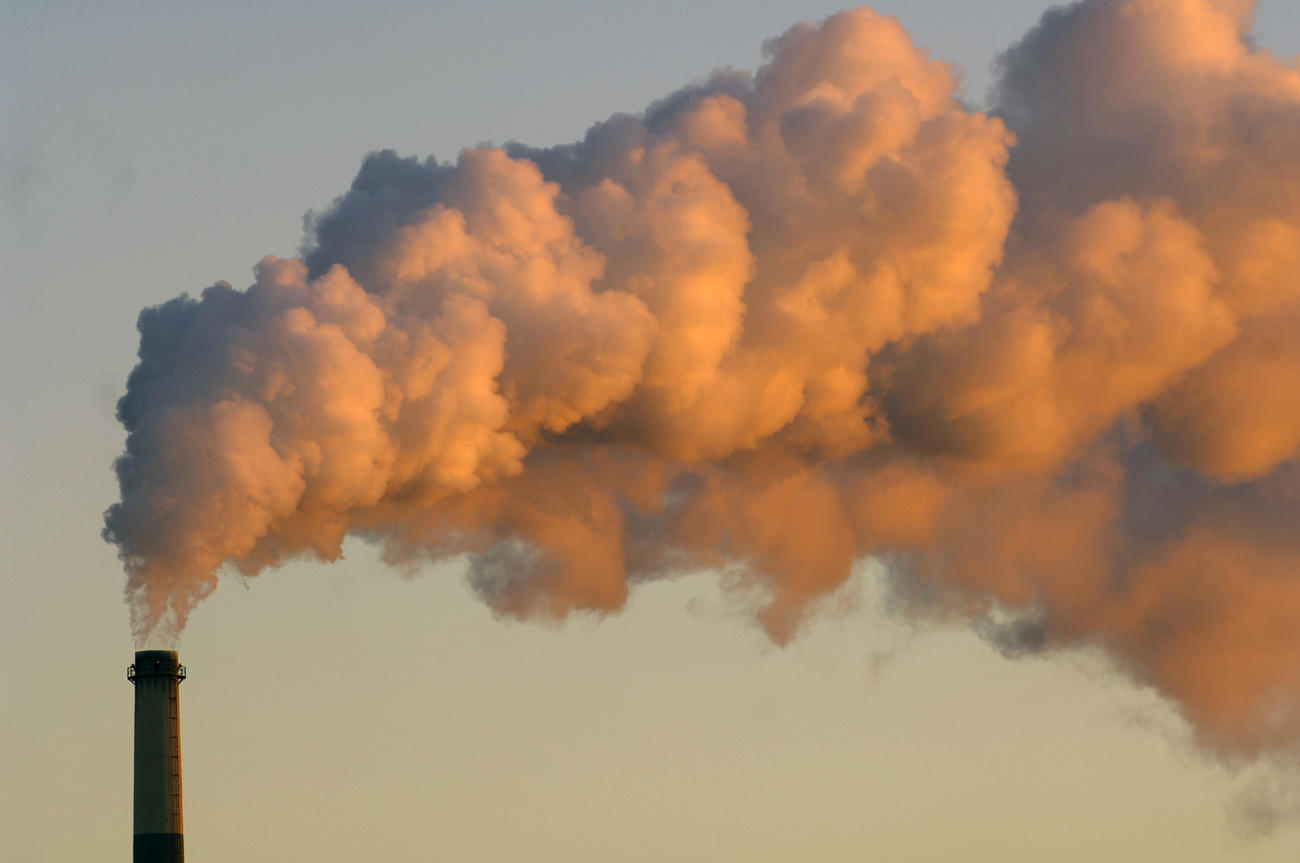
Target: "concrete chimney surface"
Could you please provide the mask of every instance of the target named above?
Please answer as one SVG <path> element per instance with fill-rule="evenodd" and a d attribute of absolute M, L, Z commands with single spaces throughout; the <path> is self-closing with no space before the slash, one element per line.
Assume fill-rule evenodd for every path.
<path fill-rule="evenodd" d="M 127 675 L 135 687 L 134 830 L 133 863 L 183 863 L 183 834 L 179 706 L 179 685 L 186 675 L 175 651 L 151 650 L 137 652 Z"/>

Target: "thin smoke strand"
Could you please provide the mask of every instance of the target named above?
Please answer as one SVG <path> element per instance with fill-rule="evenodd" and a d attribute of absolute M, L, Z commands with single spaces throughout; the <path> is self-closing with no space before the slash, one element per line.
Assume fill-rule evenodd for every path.
<path fill-rule="evenodd" d="M 393 563 L 468 554 L 472 586 L 500 614 L 523 616 L 616 611 L 638 581 L 721 569 L 772 639 L 784 643 L 865 557 L 881 558 L 916 611 L 969 614 L 1008 652 L 1098 644 L 1132 677 L 1167 694 L 1217 752 L 1247 756 L 1300 743 L 1299 473 L 1300 415 L 1300 71 L 1248 42 L 1253 3 L 1230 0 L 1091 0 L 1052 11 L 1003 57 L 994 113 L 977 113 L 955 99 L 956 73 L 915 46 L 896 20 L 861 9 L 793 28 L 768 44 L 758 73 L 719 72 L 632 115 L 614 115 L 571 146 L 466 149 L 453 164 L 371 153 L 348 191 L 315 217 L 302 259 L 263 259 L 246 291 L 222 283 L 142 312 L 140 358 L 118 410 L 129 437 L 117 468 L 123 497 L 106 512 L 105 536 L 120 547 L 135 635 L 142 644 L 173 639 L 227 564 L 250 576 L 300 554 L 335 560 L 348 534 L 379 542 Z"/>

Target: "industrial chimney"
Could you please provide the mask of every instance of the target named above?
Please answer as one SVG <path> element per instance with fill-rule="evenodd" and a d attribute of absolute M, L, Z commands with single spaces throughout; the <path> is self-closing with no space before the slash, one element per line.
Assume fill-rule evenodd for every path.
<path fill-rule="evenodd" d="M 185 667 L 179 664 L 177 652 L 164 650 L 136 651 L 134 664 L 128 668 L 127 677 L 135 686 L 134 818 L 133 863 L 184 863 L 182 811 L 179 706 L 179 685 L 186 675 Z"/>

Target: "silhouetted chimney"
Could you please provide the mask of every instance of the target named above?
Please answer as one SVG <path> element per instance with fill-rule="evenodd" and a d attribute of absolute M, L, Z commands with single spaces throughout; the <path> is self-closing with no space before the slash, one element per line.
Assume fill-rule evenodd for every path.
<path fill-rule="evenodd" d="M 127 677 L 135 686 L 134 819 L 133 863 L 184 863 L 182 809 L 179 704 L 179 685 L 186 675 L 185 667 L 180 665 L 176 651 L 150 650 L 136 652 L 134 665 L 128 668 Z"/>

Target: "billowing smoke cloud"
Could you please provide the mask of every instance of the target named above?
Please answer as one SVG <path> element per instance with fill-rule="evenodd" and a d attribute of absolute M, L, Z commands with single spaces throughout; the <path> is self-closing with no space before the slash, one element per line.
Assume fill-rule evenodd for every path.
<path fill-rule="evenodd" d="M 1300 146 L 1300 71 L 1250 44 L 1251 4 L 1242 0 L 1091 0 L 1053 11 L 1004 57 L 993 116 L 955 101 L 953 70 L 914 46 L 895 20 L 859 9 L 773 39 L 757 74 L 721 73 L 632 115 L 611 116 L 572 146 L 467 149 L 453 165 L 374 153 L 328 212 L 317 215 L 302 260 L 263 259 L 247 291 L 221 284 L 142 313 L 140 358 L 118 412 L 129 433 L 105 534 L 122 550 L 137 637 L 178 631 L 225 564 L 251 575 L 296 555 L 334 560 L 348 534 L 380 541 L 393 562 L 466 554 L 474 587 L 499 613 L 523 616 L 618 610 L 635 582 L 698 570 L 722 571 L 774 640 L 783 643 L 864 557 L 886 561 L 900 592 L 927 609 L 968 614 L 1007 652 L 1085 645 L 1105 648 L 1132 677 L 1171 696 L 1209 746 L 1244 756 L 1300 742 Z"/>

